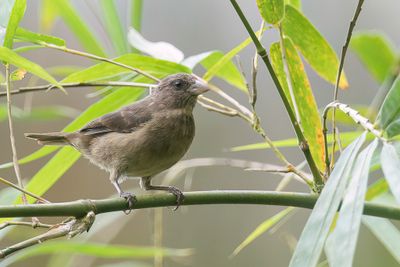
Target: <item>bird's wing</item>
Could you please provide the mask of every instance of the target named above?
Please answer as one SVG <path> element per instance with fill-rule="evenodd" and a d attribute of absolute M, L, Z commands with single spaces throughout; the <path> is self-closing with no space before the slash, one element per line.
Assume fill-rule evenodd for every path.
<path fill-rule="evenodd" d="M 151 108 L 148 106 L 152 103 L 148 99 L 144 99 L 134 104 L 123 108 L 115 112 L 107 114 L 89 123 L 79 131 L 81 133 L 85 135 L 93 135 L 107 133 L 111 132 L 128 133 L 133 132 L 139 128 L 152 119 L 152 115 Z"/>

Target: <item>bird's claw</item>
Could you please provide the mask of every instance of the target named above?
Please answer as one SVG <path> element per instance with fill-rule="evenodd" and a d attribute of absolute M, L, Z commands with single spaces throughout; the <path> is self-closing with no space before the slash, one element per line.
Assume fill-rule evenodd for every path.
<path fill-rule="evenodd" d="M 179 208 L 179 207 L 184 201 L 184 195 L 180 189 L 171 186 L 168 191 L 173 194 L 176 198 L 176 207 L 172 210 L 175 211 Z"/>
<path fill-rule="evenodd" d="M 125 198 L 128 204 L 128 209 L 126 210 L 124 210 L 124 212 L 127 216 L 131 212 L 137 200 L 135 195 L 129 192 L 122 192 L 121 194 L 120 192 L 120 197 Z"/>

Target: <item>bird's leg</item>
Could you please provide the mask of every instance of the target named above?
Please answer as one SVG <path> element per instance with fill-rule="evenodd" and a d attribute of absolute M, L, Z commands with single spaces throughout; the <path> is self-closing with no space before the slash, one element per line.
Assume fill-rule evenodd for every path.
<path fill-rule="evenodd" d="M 111 173 L 110 178 L 112 184 L 113 184 L 117 191 L 120 197 L 122 197 L 126 199 L 128 203 L 128 210 L 124 211 L 127 214 L 129 214 L 133 207 L 135 202 L 136 202 L 136 198 L 135 195 L 129 192 L 125 192 L 122 190 L 120 185 L 118 181 L 119 181 L 119 177 L 115 178 L 115 174 Z"/>
<path fill-rule="evenodd" d="M 160 186 L 151 185 L 151 177 L 149 176 L 145 177 L 142 177 L 140 183 L 141 181 L 141 187 L 146 190 L 155 190 L 166 191 L 173 194 L 176 198 L 177 206 L 173 209 L 176 210 L 177 210 L 184 200 L 184 195 L 181 190 L 176 187 L 172 186 L 164 186 L 158 185 Z"/>

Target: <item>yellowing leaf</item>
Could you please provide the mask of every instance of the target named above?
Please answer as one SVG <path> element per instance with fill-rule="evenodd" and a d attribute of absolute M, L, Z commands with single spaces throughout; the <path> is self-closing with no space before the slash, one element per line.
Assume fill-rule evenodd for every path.
<path fill-rule="evenodd" d="M 17 81 L 21 80 L 26 76 L 24 75 L 28 72 L 25 69 L 21 68 L 20 68 L 16 70 L 11 73 L 11 80 L 13 81 Z"/>
<path fill-rule="evenodd" d="M 313 95 L 309 81 L 302 62 L 293 44 L 289 39 L 285 38 L 284 42 L 287 65 L 290 76 L 294 98 L 298 109 L 300 122 L 304 135 L 307 140 L 312 155 L 319 169 L 323 171 L 325 167 L 324 160 L 325 156 L 324 143 L 321 120 L 316 102 Z M 287 83 L 283 78 L 287 76 L 283 73 L 277 77 L 281 77 L 282 83 L 286 85 L 283 86 L 287 99 L 292 99 L 287 88 Z M 277 42 L 273 47 L 281 47 Z M 283 66 L 278 67 L 282 73 Z M 276 66 L 279 61 L 276 61 L 275 64 Z M 283 61 L 280 62 L 282 65 Z"/>
<path fill-rule="evenodd" d="M 256 0 L 259 11 L 261 15 L 265 21 L 271 24 L 277 24 L 283 18 L 284 14 L 284 1 L 282 0 Z"/>
<path fill-rule="evenodd" d="M 305 16 L 297 9 L 290 5 L 286 5 L 284 19 L 282 23 L 283 34 L 291 39 L 296 47 L 301 53 L 309 64 L 316 72 L 318 74 L 329 82 L 335 85 L 339 62 L 336 53 L 327 41 Z M 342 73 L 339 85 L 340 88 L 345 89 L 349 86 L 345 75 L 346 74 Z"/>

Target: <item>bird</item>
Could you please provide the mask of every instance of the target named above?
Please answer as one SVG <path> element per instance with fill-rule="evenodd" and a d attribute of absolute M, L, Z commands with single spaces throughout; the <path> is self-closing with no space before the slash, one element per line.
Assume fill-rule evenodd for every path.
<path fill-rule="evenodd" d="M 184 196 L 180 189 L 174 186 L 152 185 L 151 181 L 152 177 L 169 168 L 179 161 L 185 154 L 192 143 L 195 133 L 195 126 L 193 111 L 198 96 L 206 92 L 210 89 L 206 81 L 193 74 L 177 73 L 166 77 L 159 82 L 157 86 L 150 91 L 149 95 L 141 100 L 92 121 L 79 130 L 71 133 L 60 132 L 42 133 L 26 133 L 25 137 L 36 140 L 40 145 L 67 145 L 75 148 L 95 165 L 108 172 L 110 180 L 120 196 L 127 200 L 131 210 L 136 200 L 135 194 L 123 191 L 120 185 L 126 178 L 139 177 L 141 187 L 145 190 L 158 190 L 170 192 L 176 197 L 177 208 L 182 204 Z"/>

